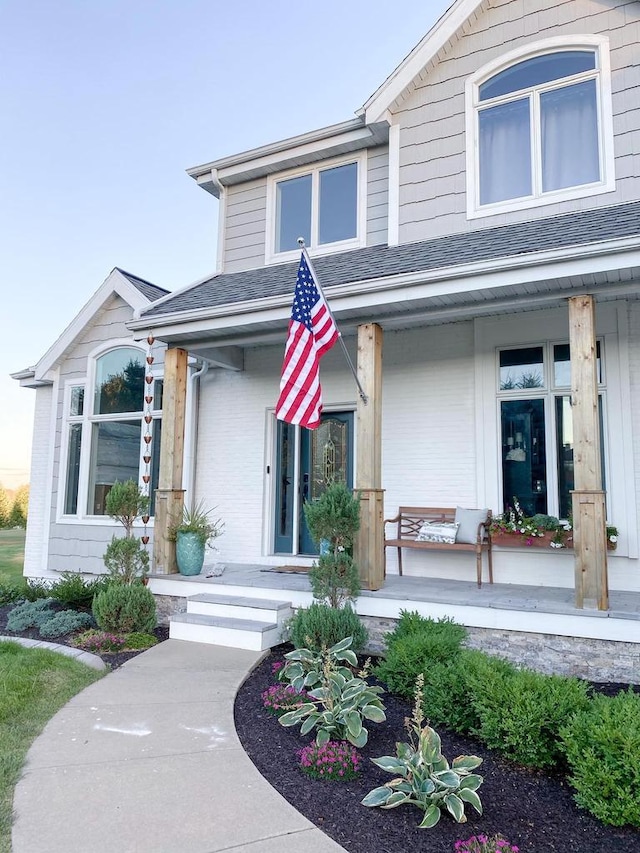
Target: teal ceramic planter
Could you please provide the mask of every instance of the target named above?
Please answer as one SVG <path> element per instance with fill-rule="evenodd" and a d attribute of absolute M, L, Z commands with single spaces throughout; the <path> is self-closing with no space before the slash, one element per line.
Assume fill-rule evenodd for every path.
<path fill-rule="evenodd" d="M 183 575 L 191 576 L 200 574 L 203 566 L 204 558 L 205 546 L 198 534 L 189 532 L 178 532 L 176 538 L 176 559 L 179 572 Z"/>

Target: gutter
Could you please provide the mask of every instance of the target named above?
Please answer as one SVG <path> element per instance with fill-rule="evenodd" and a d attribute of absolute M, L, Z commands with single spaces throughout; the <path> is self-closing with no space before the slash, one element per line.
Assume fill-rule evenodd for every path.
<path fill-rule="evenodd" d="M 187 416 L 188 430 L 185 437 L 183 486 L 185 490 L 185 506 L 193 506 L 195 502 L 195 469 L 197 458 L 197 449 L 200 385 L 199 379 L 208 372 L 209 362 L 203 359 L 201 367 L 189 376 L 188 395 L 188 411 Z"/>

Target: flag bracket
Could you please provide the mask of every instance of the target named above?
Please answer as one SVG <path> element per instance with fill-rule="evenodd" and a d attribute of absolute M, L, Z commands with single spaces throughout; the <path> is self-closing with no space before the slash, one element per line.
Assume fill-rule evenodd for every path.
<path fill-rule="evenodd" d="M 324 294 L 321 283 L 314 268 L 305 245 L 304 238 L 300 237 L 297 241 L 305 258 L 316 285 L 323 297 L 328 311 L 332 318 L 337 331 L 339 340 L 346 360 L 355 380 L 360 398 L 365 405 L 368 404 L 368 398 L 357 375 L 357 372 L 345 344 L 340 330 L 336 322 L 328 302 Z"/>

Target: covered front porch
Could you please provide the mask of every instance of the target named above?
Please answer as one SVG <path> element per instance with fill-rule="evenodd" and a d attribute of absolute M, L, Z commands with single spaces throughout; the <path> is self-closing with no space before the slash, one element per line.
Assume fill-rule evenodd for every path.
<path fill-rule="evenodd" d="M 470 628 L 484 629 L 635 644 L 636 680 L 640 682 L 640 592 L 611 590 L 609 611 L 588 610 L 575 607 L 574 590 L 570 588 L 493 583 L 478 588 L 474 580 L 464 581 L 441 578 L 388 575 L 378 591 L 363 590 L 356 602 L 356 610 L 361 617 L 374 620 L 397 619 L 401 610 L 410 610 L 435 619 L 448 617 Z M 149 585 L 155 596 L 169 596 L 174 613 L 185 609 L 188 597 L 205 593 L 224 593 L 229 595 L 290 602 L 294 608 L 310 605 L 312 597 L 308 576 L 304 571 L 296 573 L 256 564 L 228 564 L 220 577 L 151 574 Z"/>

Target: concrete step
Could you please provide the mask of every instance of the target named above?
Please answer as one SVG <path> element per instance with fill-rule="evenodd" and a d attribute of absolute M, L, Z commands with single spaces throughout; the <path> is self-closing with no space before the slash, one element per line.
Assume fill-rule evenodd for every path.
<path fill-rule="evenodd" d="M 280 624 L 292 617 L 293 613 L 290 601 L 279 601 L 257 598 L 224 594 L 211 594 L 205 593 L 187 597 L 187 613 L 207 615 L 259 621 L 260 622 L 275 622 Z"/>
<path fill-rule="evenodd" d="M 273 622 L 266 622 L 248 619 L 233 618 L 195 613 L 182 613 L 170 617 L 169 638 L 251 650 L 260 651 L 269 649 L 283 641 L 284 626 Z"/>

